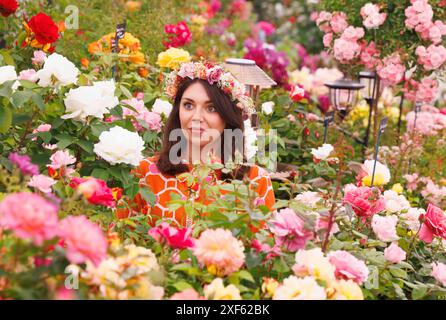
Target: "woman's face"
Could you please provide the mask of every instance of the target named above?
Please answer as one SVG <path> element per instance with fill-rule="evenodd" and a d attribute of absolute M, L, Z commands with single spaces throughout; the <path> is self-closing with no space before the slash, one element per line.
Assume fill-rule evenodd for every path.
<path fill-rule="evenodd" d="M 206 91 L 202 84 L 198 82 L 195 82 L 187 88 L 184 92 L 180 102 L 180 108 L 179 113 L 181 128 L 185 134 L 186 137 L 192 146 L 196 146 L 203 147 L 213 141 L 223 133 L 226 124 L 217 111 Z"/>

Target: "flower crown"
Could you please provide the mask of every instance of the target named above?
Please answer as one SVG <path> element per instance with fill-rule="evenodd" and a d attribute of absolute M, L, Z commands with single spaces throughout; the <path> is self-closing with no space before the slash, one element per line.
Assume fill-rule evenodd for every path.
<path fill-rule="evenodd" d="M 215 84 L 222 90 L 231 97 L 232 101 L 236 102 L 236 106 L 249 115 L 255 113 L 255 108 L 253 100 L 245 90 L 245 85 L 241 83 L 229 72 L 225 71 L 223 67 L 209 62 L 187 62 L 181 64 L 179 69 L 170 72 L 166 78 L 165 93 L 173 100 L 177 93 L 178 88 L 183 81 L 187 78 L 196 79 L 196 78 L 208 81 L 211 85 Z"/>

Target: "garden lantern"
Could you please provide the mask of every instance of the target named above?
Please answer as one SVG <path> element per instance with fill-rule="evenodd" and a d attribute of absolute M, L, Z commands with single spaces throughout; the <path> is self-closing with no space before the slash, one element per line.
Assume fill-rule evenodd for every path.
<path fill-rule="evenodd" d="M 363 97 L 366 101 L 369 106 L 369 110 L 367 126 L 363 144 L 367 149 L 369 142 L 370 130 L 374 104 L 377 99 L 378 92 L 379 86 L 379 79 L 375 71 L 361 71 L 358 75 L 359 82 L 364 85 L 361 91 Z"/>
<path fill-rule="evenodd" d="M 352 107 L 356 104 L 358 97 L 359 90 L 365 87 L 365 85 L 358 82 L 355 82 L 347 78 L 343 78 L 334 82 L 325 84 L 329 89 L 330 102 L 333 107 L 338 113 L 342 121 L 350 111 Z"/>
<path fill-rule="evenodd" d="M 224 67 L 233 74 L 236 79 L 242 83 L 247 87 L 248 91 L 254 102 L 256 107 L 259 94 L 262 89 L 270 88 L 277 84 L 274 80 L 269 77 L 261 68 L 257 66 L 254 60 L 233 58 L 229 58 L 225 60 Z M 253 113 L 253 119 L 251 119 L 252 125 L 254 128 L 258 127 L 258 122 L 257 115 Z"/>

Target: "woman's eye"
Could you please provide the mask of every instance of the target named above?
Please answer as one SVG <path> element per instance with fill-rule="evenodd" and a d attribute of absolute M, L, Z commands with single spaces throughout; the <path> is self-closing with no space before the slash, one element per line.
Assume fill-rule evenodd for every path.
<path fill-rule="evenodd" d="M 191 110 L 193 107 L 191 103 L 186 102 L 185 104 L 184 102 L 184 108 L 187 110 Z"/>
<path fill-rule="evenodd" d="M 216 112 L 216 108 L 213 106 L 208 106 L 208 111 L 211 112 Z"/>

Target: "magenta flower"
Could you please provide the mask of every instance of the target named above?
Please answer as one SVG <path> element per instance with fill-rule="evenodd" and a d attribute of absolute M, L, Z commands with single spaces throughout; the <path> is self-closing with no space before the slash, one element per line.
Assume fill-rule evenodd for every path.
<path fill-rule="evenodd" d="M 71 179 L 70 183 L 70 187 L 74 188 L 80 192 L 86 198 L 89 203 L 96 205 L 101 205 L 114 208 L 116 205 L 112 190 L 107 185 L 105 181 L 93 177 L 83 178 L 78 178 L 76 177 Z"/>
<path fill-rule="evenodd" d="M 181 249 L 190 248 L 194 247 L 194 240 L 191 236 L 192 230 L 191 228 L 178 228 L 170 226 L 167 222 L 162 222 L 159 226 L 151 228 L 148 233 L 150 236 L 158 242 L 164 243 L 165 242 L 171 247 L 177 249 Z"/>
<path fill-rule="evenodd" d="M 37 175 L 39 174 L 39 170 L 38 166 L 32 163 L 30 157 L 27 155 L 19 155 L 18 153 L 14 152 L 10 153 L 8 158 L 20 171 L 23 175 L 28 175 L 32 176 Z"/>
<path fill-rule="evenodd" d="M 42 245 L 43 241 L 54 238 L 58 232 L 58 226 L 57 207 L 53 204 L 42 197 L 36 194 L 25 192 L 11 194 L 5 197 L 0 204 L 0 227 L 8 230 L 12 230 L 17 237 L 23 239 L 30 239 L 36 245 Z"/>
<path fill-rule="evenodd" d="M 275 235 L 276 244 L 280 246 L 284 245 L 288 250 L 293 252 L 304 248 L 307 241 L 313 238 L 313 233 L 310 231 L 305 229 L 303 220 L 291 209 L 287 208 L 279 210 L 279 212 L 275 212 L 272 220 L 271 221 L 272 225 L 270 228 L 271 232 Z"/>

